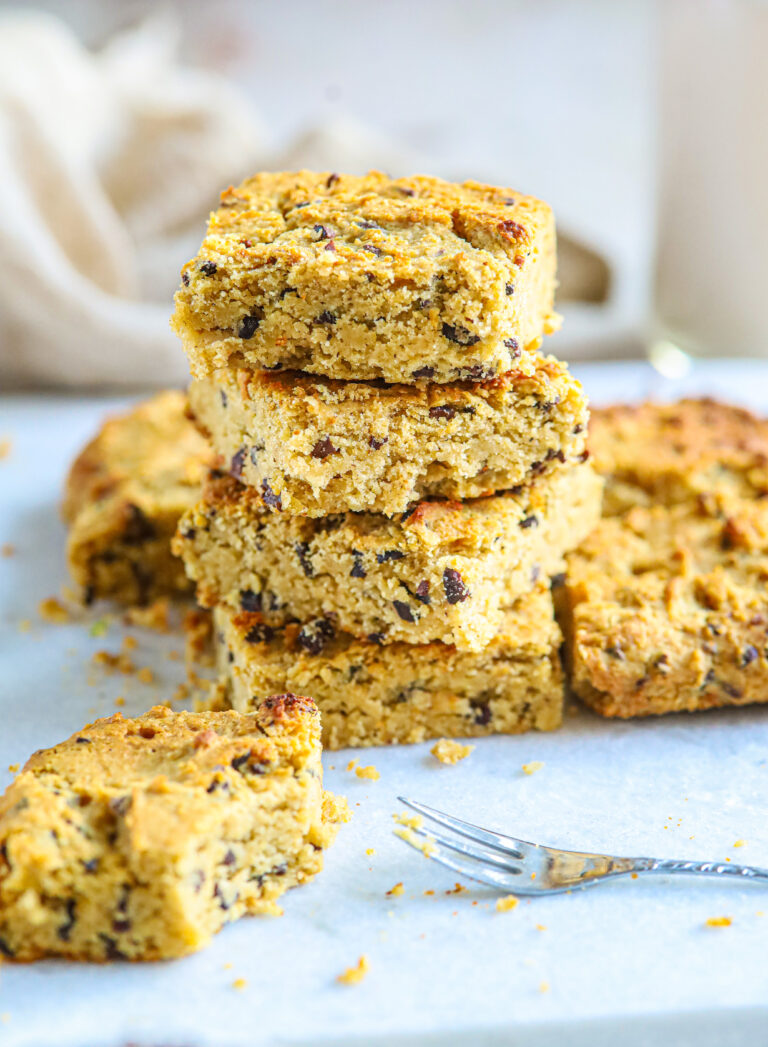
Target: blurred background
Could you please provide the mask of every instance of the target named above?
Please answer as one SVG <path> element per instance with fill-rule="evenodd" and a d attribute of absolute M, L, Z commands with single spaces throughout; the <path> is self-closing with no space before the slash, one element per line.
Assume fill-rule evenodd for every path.
<path fill-rule="evenodd" d="M 376 166 L 393 174 L 420 172 L 503 184 L 545 198 L 555 209 L 560 232 L 560 302 L 566 323 L 551 348 L 566 360 L 642 356 L 650 345 L 671 341 L 694 354 L 762 353 L 764 327 L 760 292 L 766 272 L 761 231 L 768 228 L 768 143 L 763 119 L 768 93 L 768 6 L 755 0 L 433 0 L 183 0 L 158 4 L 143 0 L 46 0 L 0 5 L 0 381 L 4 388 L 33 385 L 123 386 L 182 382 L 186 365 L 167 323 L 180 266 L 193 254 L 220 189 L 259 168 L 315 167 L 357 173 Z"/>

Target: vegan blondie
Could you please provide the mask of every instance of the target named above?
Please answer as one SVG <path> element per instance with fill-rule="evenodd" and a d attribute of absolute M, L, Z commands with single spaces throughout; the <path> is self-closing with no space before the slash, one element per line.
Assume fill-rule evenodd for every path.
<path fill-rule="evenodd" d="M 376 382 L 343 382 L 292 372 L 253 373 L 231 367 L 191 384 L 189 402 L 199 425 L 209 437 L 225 469 L 255 488 L 266 484 L 289 514 L 318 516 L 336 512 L 339 506 L 352 511 L 372 511 L 392 515 L 405 510 L 410 503 L 427 497 L 472 498 L 508 489 L 578 458 L 584 451 L 588 416 L 587 401 L 579 382 L 554 358 L 538 357 L 530 377 L 514 371 L 485 383 L 389 385 Z"/>
<path fill-rule="evenodd" d="M 331 840 L 343 811 L 331 796 L 323 797 L 319 715 L 312 700 L 291 695 L 270 696 L 252 712 L 175 713 L 161 706 L 133 720 L 118 715 L 91 723 L 62 744 L 36 753 L 0 800 L 0 954 L 8 959 L 29 960 L 55 955 L 84 960 L 147 960 L 179 956 L 202 947 L 223 924 L 248 913 L 273 911 L 277 896 L 314 876 L 322 866 L 322 850 Z"/>
<path fill-rule="evenodd" d="M 515 368 L 531 371 L 542 335 L 558 327 L 553 309 L 556 257 L 554 218 L 548 205 L 512 190 L 468 182 L 459 185 L 424 176 L 396 179 L 374 172 L 362 177 L 304 171 L 296 173 L 262 173 L 221 194 L 221 207 L 213 213 L 199 253 L 183 270 L 172 324 L 189 356 L 194 377 L 203 377 L 230 363 L 254 370 L 293 369 L 340 379 L 383 379 L 394 383 L 429 378 L 437 382 L 487 379 Z"/>
<path fill-rule="evenodd" d="M 66 485 L 62 514 L 69 526 L 67 553 L 69 569 L 87 604 L 100 596 L 131 605 L 147 603 L 159 596 L 186 594 L 192 590 L 180 561 L 170 552 L 171 539 L 181 515 L 196 503 L 211 454 L 203 438 L 185 415 L 186 397 L 179 391 L 164 391 L 125 414 L 109 419 L 73 463 Z"/>
<path fill-rule="evenodd" d="M 492 640 L 501 627 L 504 610 L 546 577 L 563 569 L 563 553 L 575 547 L 599 519 L 602 483 L 587 462 L 543 476 L 531 485 L 467 502 L 422 501 L 395 519 L 372 513 L 337 513 L 316 519 L 279 513 L 279 498 L 268 488 L 257 491 L 224 474 L 212 474 L 199 504 L 182 518 L 173 546 L 197 585 L 198 599 L 204 607 L 223 602 L 235 610 L 259 611 L 271 625 L 328 617 L 343 631 L 383 643 L 401 640 L 420 645 L 436 640 L 477 651 Z"/>
<path fill-rule="evenodd" d="M 311 689 L 322 715 L 324 747 L 331 748 L 419 742 L 429 738 L 455 737 L 554 729 L 562 722 L 563 682 L 559 654 L 561 635 L 553 617 L 552 599 L 548 587 L 539 586 L 503 615 L 501 627 L 495 638 L 481 652 L 468 652 L 437 642 L 421 646 L 398 642 L 384 646 L 337 631 L 328 619 L 272 629 L 261 615 L 218 607 L 213 611 L 218 664 L 235 710 L 250 711 L 272 687 Z"/>

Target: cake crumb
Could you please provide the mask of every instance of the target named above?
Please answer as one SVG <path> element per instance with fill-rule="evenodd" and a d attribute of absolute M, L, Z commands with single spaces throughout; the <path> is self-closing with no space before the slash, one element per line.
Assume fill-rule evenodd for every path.
<path fill-rule="evenodd" d="M 64 624 L 71 621 L 72 617 L 69 611 L 61 602 L 58 598 L 53 596 L 43 599 L 38 606 L 38 613 L 43 620 L 55 624 Z"/>
<path fill-rule="evenodd" d="M 527 775 L 531 775 L 543 768 L 544 764 L 540 761 L 533 761 L 522 765 L 523 772 Z"/>
<path fill-rule="evenodd" d="M 732 925 L 732 918 L 725 916 L 720 916 L 718 917 L 710 917 L 705 922 L 705 926 L 711 928 L 727 927 Z"/>
<path fill-rule="evenodd" d="M 452 889 L 447 889 L 445 892 L 446 895 L 451 895 L 463 893 L 468 891 L 468 888 L 457 881 Z"/>
<path fill-rule="evenodd" d="M 115 698 L 114 704 L 118 707 L 122 707 L 126 705 L 126 700 L 124 696 L 119 696 Z"/>
<path fill-rule="evenodd" d="M 247 980 L 244 978 L 238 978 L 233 981 L 232 985 L 235 990 L 241 991 L 245 989 L 247 985 Z"/>
<path fill-rule="evenodd" d="M 228 962 L 223 965 L 223 969 L 225 970 L 229 970 L 233 968 L 233 964 L 232 962 Z"/>
<path fill-rule="evenodd" d="M 28 619 L 22 619 L 19 623 L 19 632 L 26 633 L 30 631 L 32 627 L 32 622 Z"/>
<path fill-rule="evenodd" d="M 17 773 L 19 769 L 20 764 L 12 764 L 8 766 L 8 772 L 13 773 Z"/>
<path fill-rule="evenodd" d="M 424 838 L 417 836 L 409 827 L 399 828 L 394 830 L 395 835 L 402 839 L 416 849 L 421 851 L 425 857 L 430 857 L 435 851 L 435 840 L 429 837 Z"/>
<path fill-rule="evenodd" d="M 355 773 L 357 777 L 362 779 L 379 780 L 380 778 L 380 774 L 374 765 L 367 765 L 369 766 L 355 768 Z"/>
<path fill-rule="evenodd" d="M 14 555 L 16 550 L 14 545 L 11 543 L 4 543 L 0 548 L 0 554 L 4 557 L 8 558 Z"/>
<path fill-rule="evenodd" d="M 125 675 L 132 675 L 135 671 L 135 666 L 125 653 L 113 653 L 103 649 L 94 653 L 91 660 L 93 665 L 100 667 L 110 673 L 115 672 L 119 672 Z"/>
<path fill-rule="evenodd" d="M 518 898 L 513 895 L 508 895 L 498 899 L 495 907 L 497 912 L 505 912 L 514 910 L 519 904 Z"/>
<path fill-rule="evenodd" d="M 342 984 L 349 985 L 356 984 L 362 981 L 369 970 L 369 963 L 366 955 L 361 955 L 356 966 L 348 968 L 341 974 L 337 976 L 337 981 Z"/>
<path fill-rule="evenodd" d="M 390 889 L 386 893 L 387 896 L 393 896 L 398 897 L 404 894 L 404 886 L 402 882 L 398 882 Z"/>
<path fill-rule="evenodd" d="M 182 626 L 185 637 L 185 661 L 188 666 L 198 665 L 205 667 L 212 667 L 214 663 L 212 617 L 211 612 L 200 609 L 194 609 L 187 612 L 184 617 Z"/>
<path fill-rule="evenodd" d="M 352 758 L 347 765 L 346 770 L 349 772 L 354 771 L 358 764 L 359 764 L 359 760 L 356 758 Z"/>
<path fill-rule="evenodd" d="M 425 896 L 434 896 L 435 894 L 435 890 L 433 889 L 428 889 L 423 892 Z"/>
<path fill-rule="evenodd" d="M 0 441 L 0 461 L 6 458 L 11 454 L 12 443 L 10 438 L 5 438 Z"/>
<path fill-rule="evenodd" d="M 539 992 L 544 993 L 548 992 L 550 987 L 548 982 L 542 981 L 539 986 Z"/>
<path fill-rule="evenodd" d="M 367 848 L 365 852 L 366 856 L 371 856 L 375 855 L 376 852 L 374 848 Z"/>
<path fill-rule="evenodd" d="M 137 639 L 134 636 L 128 635 L 124 637 L 122 644 L 122 651 L 129 652 L 137 649 L 138 645 Z"/>
<path fill-rule="evenodd" d="M 465 745 L 453 740 L 447 739 L 440 739 L 430 750 L 431 754 L 439 761 L 444 764 L 453 765 L 466 758 L 474 749 L 475 745 Z"/>
<path fill-rule="evenodd" d="M 747 841 L 743 839 L 738 839 L 738 840 L 734 842 L 733 847 L 735 848 L 739 848 L 745 846 Z"/>
<path fill-rule="evenodd" d="M 170 600 L 166 597 L 160 597 L 145 607 L 132 607 L 127 610 L 123 619 L 126 625 L 133 625 L 166 634 L 170 629 Z"/>
<path fill-rule="evenodd" d="M 150 667 L 142 667 L 137 674 L 137 678 L 141 683 L 148 684 L 152 683 L 154 680 L 154 673 Z"/>
<path fill-rule="evenodd" d="M 543 931 L 542 932 L 547 930 L 547 926 L 542 924 L 537 923 L 535 928 L 539 931 Z"/>
<path fill-rule="evenodd" d="M 423 818 L 419 815 L 408 815 L 404 813 L 398 813 L 391 815 L 394 821 L 403 826 L 414 829 L 421 828 L 423 825 Z"/>

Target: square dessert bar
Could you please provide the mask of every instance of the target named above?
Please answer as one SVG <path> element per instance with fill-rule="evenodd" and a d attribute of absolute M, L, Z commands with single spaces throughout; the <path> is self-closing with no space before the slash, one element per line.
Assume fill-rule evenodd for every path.
<path fill-rule="evenodd" d="M 264 508 L 280 509 L 276 495 L 245 486 L 228 475 L 212 474 L 199 504 L 182 519 L 173 546 L 197 584 L 198 599 L 206 607 L 222 602 L 236 610 L 261 611 L 270 625 L 328 617 L 343 631 L 383 643 L 401 640 L 420 645 L 436 640 L 477 651 L 491 641 L 501 627 L 504 610 L 540 580 L 562 569 L 564 552 L 576 546 L 598 520 L 602 484 L 587 462 L 556 471 L 523 488 L 467 502 L 420 502 L 396 519 L 369 513 L 338 513 L 320 518 L 290 516 Z"/>
<path fill-rule="evenodd" d="M 548 587 L 540 586 L 504 614 L 499 632 L 482 652 L 468 652 L 437 642 L 421 646 L 398 642 L 383 646 L 336 631 L 328 619 L 272 629 L 261 615 L 218 607 L 213 611 L 218 664 L 235 710 L 251 711 L 272 687 L 311 689 L 322 715 L 323 743 L 328 748 L 419 742 L 428 738 L 477 736 L 495 733 L 519 733 L 530 729 L 551 730 L 561 725 L 564 686 L 559 655 L 561 636 L 553 617 L 552 599 Z"/>
<path fill-rule="evenodd" d="M 109 419 L 73 463 L 66 484 L 63 513 L 69 528 L 67 555 L 69 568 L 87 603 L 104 596 L 131 605 L 146 603 L 159 596 L 187 594 L 192 590 L 180 561 L 171 553 L 170 544 L 180 516 L 196 502 L 211 453 L 204 440 L 185 414 L 186 397 L 179 391 L 162 392 L 126 414 Z"/>
<path fill-rule="evenodd" d="M 692 501 L 700 497 L 711 499 L 723 495 L 752 498 L 768 495 L 768 422 L 741 408 L 707 399 L 690 399 L 667 404 L 648 403 L 592 409 L 588 444 L 596 467 L 606 480 L 604 515 L 615 515 L 637 505 L 672 504 Z"/>
<path fill-rule="evenodd" d="M 391 515 L 405 511 L 409 504 L 427 497 L 472 498 L 515 487 L 579 457 L 584 452 L 588 415 L 587 401 L 579 382 L 570 375 L 566 366 L 553 358 L 537 357 L 531 376 L 514 371 L 484 383 L 389 385 L 376 382 L 343 382 L 292 372 L 253 373 L 233 368 L 220 370 L 212 378 L 193 382 L 189 392 L 191 409 L 219 456 L 223 467 L 252 487 L 268 487 L 280 499 L 284 511 L 296 515 L 320 516 L 335 512 L 341 506 L 352 511 L 372 511 Z"/>
<path fill-rule="evenodd" d="M 559 596 L 573 688 L 588 704 L 605 716 L 626 717 L 768 701 L 768 505 L 762 501 L 701 499 L 672 506 L 635 507 L 623 515 L 604 519 L 575 553 L 569 555 L 567 577 Z"/>
<path fill-rule="evenodd" d="M 340 379 L 377 379 L 402 383 L 427 378 L 440 382 L 489 379 L 514 367 L 530 371 L 542 335 L 558 327 L 553 308 L 556 260 L 554 217 L 548 205 L 512 190 L 468 182 L 459 185 L 428 177 L 392 179 L 375 171 L 363 177 L 303 171 L 296 173 L 262 173 L 223 193 L 197 257 L 184 267 L 173 322 L 198 378 L 231 363 L 254 370 L 293 369 Z"/>
<path fill-rule="evenodd" d="M 149 960 L 179 956 L 202 947 L 222 925 L 247 913 L 275 911 L 275 899 L 288 888 L 312 878 L 322 866 L 322 849 L 331 841 L 344 808 L 323 795 L 319 715 L 313 701 L 293 695 L 270 696 L 253 712 L 175 713 L 161 706 L 133 720 L 117 715 L 90 724 L 57 747 L 36 752 L 0 800 L 0 954 L 8 959 L 29 960 L 55 955 L 84 960 Z"/>

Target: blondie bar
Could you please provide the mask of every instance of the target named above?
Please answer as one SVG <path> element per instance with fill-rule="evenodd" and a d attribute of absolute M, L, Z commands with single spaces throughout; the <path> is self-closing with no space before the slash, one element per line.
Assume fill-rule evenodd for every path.
<path fill-rule="evenodd" d="M 700 498 L 687 505 L 636 507 L 623 515 L 604 519 L 576 552 L 569 556 L 567 576 L 559 596 L 574 691 L 602 715 L 625 717 L 768 701 L 768 604 L 765 597 L 768 574 L 768 506 L 759 501 Z"/>
<path fill-rule="evenodd" d="M 589 434 L 589 444 L 595 466 L 606 479 L 604 515 L 615 515 L 637 505 L 672 504 L 727 495 L 750 498 L 761 497 L 768 493 L 768 422 L 741 408 L 707 399 L 687 400 L 667 404 L 648 403 L 593 409 Z"/>
<path fill-rule="evenodd" d="M 170 391 L 157 395 L 126 414 L 109 419 L 73 463 L 66 484 L 63 514 L 69 526 L 67 554 L 69 568 L 87 603 L 102 596 L 130 605 L 142 604 L 162 595 L 179 595 L 192 591 L 181 563 L 171 552 L 170 544 L 180 516 L 196 502 L 211 453 L 202 437 L 185 415 L 186 399 L 182 392 Z"/>
<path fill-rule="evenodd" d="M 229 363 L 255 370 L 294 369 L 341 379 L 384 379 L 393 383 L 428 378 L 438 382 L 488 379 L 514 368 L 531 370 L 542 335 L 557 328 L 553 309 L 556 258 L 554 216 L 546 204 L 511 190 L 469 182 L 458 185 L 423 176 L 394 180 L 376 171 L 362 177 L 305 171 L 296 173 L 262 173 L 223 193 L 197 257 L 184 267 L 173 322 L 191 362 L 193 374 L 200 378 Z"/>
<path fill-rule="evenodd" d="M 503 615 L 500 631 L 481 652 L 466 652 L 438 642 L 420 646 L 399 642 L 384 646 L 337 632 L 328 619 L 272 629 L 261 615 L 218 607 L 213 611 L 218 664 L 235 709 L 250 711 L 272 687 L 311 689 L 322 715 L 323 743 L 328 748 L 416 742 L 445 736 L 470 737 L 495 733 L 518 733 L 531 729 L 552 730 L 561 724 L 563 685 L 559 654 L 561 635 L 554 620 L 550 589 L 540 585 Z"/>
<path fill-rule="evenodd" d="M 264 496 L 274 510 L 280 501 L 269 489 L 259 492 L 223 474 L 212 474 L 199 504 L 182 518 L 173 547 L 197 585 L 198 600 L 206 607 L 222 602 L 237 610 L 260 611 L 271 625 L 328 616 L 341 630 L 386 644 L 398 640 L 421 644 L 436 640 L 477 651 L 491 641 L 501 627 L 504 610 L 538 581 L 562 569 L 564 552 L 575 547 L 599 518 L 602 483 L 587 462 L 543 476 L 532 485 L 468 502 L 423 501 L 395 519 L 372 513 L 338 513 L 320 518 L 290 516 L 264 508 Z"/>
<path fill-rule="evenodd" d="M 284 694 L 267 698 L 254 712 L 176 713 L 160 706 L 133 720 L 117 715 L 90 724 L 60 745 L 36 753 L 0 800 L 0 954 L 8 959 L 29 960 L 55 955 L 84 960 L 147 960 L 179 956 L 201 947 L 225 923 L 246 914 L 275 910 L 274 900 L 288 888 L 308 880 L 322 867 L 322 849 L 330 842 L 342 812 L 331 796 L 323 796 L 319 714 L 311 699 Z"/>
<path fill-rule="evenodd" d="M 552 358 L 538 357 L 532 376 L 513 371 L 486 383 L 389 385 L 373 382 L 342 382 L 292 372 L 256 373 L 230 368 L 193 383 L 189 391 L 190 405 L 201 428 L 209 435 L 225 469 L 257 489 L 265 483 L 281 501 L 284 511 L 296 515 L 320 516 L 344 509 L 396 514 L 422 498 L 439 496 L 455 499 L 473 498 L 516 486 L 580 456 L 585 446 L 588 411 L 585 393 L 564 364 Z"/>

